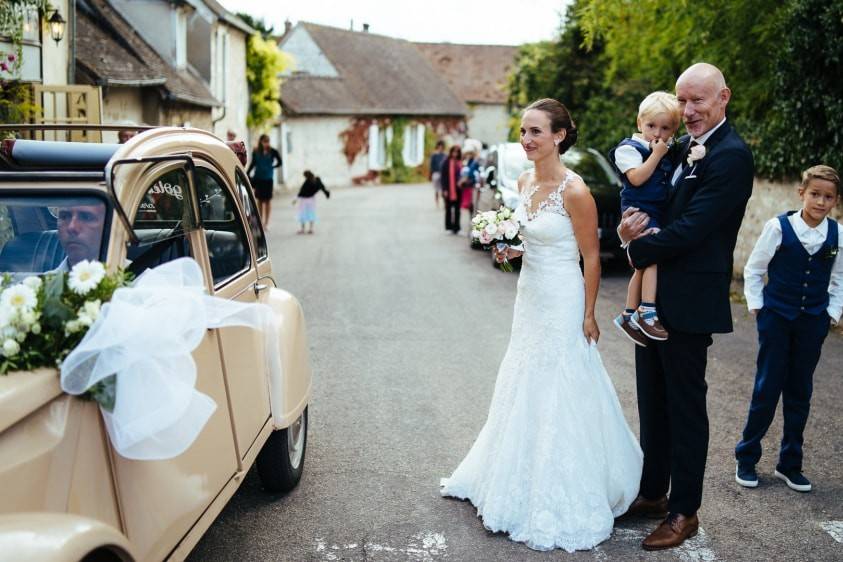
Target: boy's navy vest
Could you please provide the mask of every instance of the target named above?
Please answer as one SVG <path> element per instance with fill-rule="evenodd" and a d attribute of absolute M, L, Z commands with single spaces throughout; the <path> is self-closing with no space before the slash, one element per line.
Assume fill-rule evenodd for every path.
<path fill-rule="evenodd" d="M 808 253 L 798 238 L 788 218 L 795 210 L 778 216 L 782 232 L 782 242 L 768 266 L 768 282 L 763 291 L 764 305 L 789 320 L 793 320 L 801 314 L 820 315 L 824 313 L 829 303 L 829 282 L 838 247 L 838 224 L 828 217 L 828 233 L 822 246 L 812 255 Z"/>
<path fill-rule="evenodd" d="M 620 175 L 623 186 L 621 193 L 622 205 L 629 206 L 639 202 L 649 203 L 648 207 L 654 205 L 663 205 L 667 203 L 671 177 L 674 169 L 669 157 L 665 155 L 661 160 L 651 176 L 644 184 L 636 187 L 630 183 L 625 174 L 621 173 Z M 652 151 L 635 140 L 626 137 L 610 153 L 610 160 L 617 170 L 614 156 L 616 150 L 622 146 L 630 146 L 636 149 L 642 157 L 643 162 L 647 160 L 652 153 Z"/>

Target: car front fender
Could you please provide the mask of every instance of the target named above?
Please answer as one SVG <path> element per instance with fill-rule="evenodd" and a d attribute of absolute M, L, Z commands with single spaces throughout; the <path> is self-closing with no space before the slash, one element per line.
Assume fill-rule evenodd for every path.
<path fill-rule="evenodd" d="M 0 562 L 12 561 L 21 562 L 78 562 L 94 551 L 104 551 L 114 555 L 114 559 L 123 562 L 135 561 L 129 541 L 120 531 L 99 521 L 78 515 L 61 513 L 14 513 L 0 516 Z"/>
<path fill-rule="evenodd" d="M 271 307 L 279 321 L 280 329 L 280 343 L 284 381 L 283 396 L 284 410 L 281 414 L 283 424 L 276 424 L 277 429 L 287 427 L 300 416 L 309 402 L 311 393 L 312 377 L 309 355 L 309 347 L 304 316 L 300 303 L 292 294 L 282 289 L 273 287 L 269 289 L 265 303 Z M 278 418 L 278 412 L 273 412 L 274 417 Z"/>

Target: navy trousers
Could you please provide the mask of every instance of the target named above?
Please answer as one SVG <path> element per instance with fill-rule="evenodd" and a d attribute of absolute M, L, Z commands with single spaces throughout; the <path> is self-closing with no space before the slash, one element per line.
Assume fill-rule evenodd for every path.
<path fill-rule="evenodd" d="M 782 399 L 784 426 L 777 471 L 802 470 L 802 457 L 803 433 L 808 418 L 813 385 L 813 374 L 820 357 L 822 345 L 828 333 L 830 320 L 826 313 L 816 316 L 804 314 L 791 321 L 764 306 L 757 314 L 759 345 L 755 383 L 747 421 L 740 443 L 736 446 L 736 459 L 741 465 L 754 466 L 760 460 L 762 452 L 761 441 L 773 420 L 780 395 Z"/>

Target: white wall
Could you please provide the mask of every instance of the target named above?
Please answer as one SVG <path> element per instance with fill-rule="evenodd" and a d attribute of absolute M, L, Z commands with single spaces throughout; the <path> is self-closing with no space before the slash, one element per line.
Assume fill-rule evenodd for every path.
<path fill-rule="evenodd" d="M 509 127 L 508 123 L 509 117 L 505 104 L 469 104 L 469 116 L 467 120 L 468 128 L 468 137 L 474 138 L 491 145 L 506 141 L 508 137 Z"/>
<path fill-rule="evenodd" d="M 334 67 L 315 42 L 307 31 L 302 26 L 296 26 L 283 41 L 279 48 L 293 58 L 293 66 L 282 73 L 287 76 L 293 72 L 305 72 L 314 76 L 337 77 L 338 73 Z"/>
<path fill-rule="evenodd" d="M 46 85 L 66 85 L 70 47 L 70 25 L 66 25 L 63 39 L 57 45 L 50 35 L 49 26 L 42 22 L 42 73 L 43 78 L 42 83 Z M 51 4 L 54 8 L 58 8 L 63 18 L 68 20 L 68 0 L 52 0 Z"/>
<path fill-rule="evenodd" d="M 333 186 L 350 185 L 352 177 L 366 174 L 368 170 L 368 157 L 366 153 L 359 154 L 352 165 L 349 165 L 343 152 L 343 142 L 338 135 L 349 127 L 351 120 L 347 117 L 296 117 L 284 119 L 283 130 L 288 133 L 282 156 L 286 170 L 287 183 L 296 191 L 303 181 L 303 171 L 307 169 L 320 176 L 329 189 Z"/>
<path fill-rule="evenodd" d="M 249 144 L 248 130 L 246 122 L 249 104 L 246 74 L 246 47 L 247 35 L 236 28 L 228 27 L 228 71 L 224 77 L 225 83 L 225 116 L 214 125 L 214 133 L 225 140 L 227 130 L 233 130 L 237 135 L 237 139 L 245 141 Z M 213 111 L 216 119 L 222 112 L 221 108 Z"/>
<path fill-rule="evenodd" d="M 172 67 L 177 65 L 176 54 L 175 19 L 173 13 L 174 9 L 169 2 L 161 0 L 110 0 L 113 5 L 132 26 Z"/>
<path fill-rule="evenodd" d="M 144 123 L 143 114 L 143 100 L 141 88 L 119 87 L 111 87 L 104 90 L 103 105 L 103 123 L 116 124 L 129 122 L 140 125 Z M 103 133 L 103 142 L 110 143 L 118 142 L 117 132 L 109 131 Z"/>

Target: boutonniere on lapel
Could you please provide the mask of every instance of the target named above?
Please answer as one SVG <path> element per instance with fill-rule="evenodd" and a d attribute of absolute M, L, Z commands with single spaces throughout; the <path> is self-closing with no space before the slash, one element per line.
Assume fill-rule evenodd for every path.
<path fill-rule="evenodd" d="M 689 173 L 684 179 L 696 178 L 695 171 L 697 163 L 706 156 L 706 149 L 704 145 L 700 144 L 696 144 L 691 146 L 686 160 L 687 164 L 691 169 Z"/>
<path fill-rule="evenodd" d="M 706 149 L 704 145 L 698 144 L 691 147 L 688 154 L 687 159 L 688 166 L 692 166 L 696 162 L 702 159 L 706 154 Z"/>

